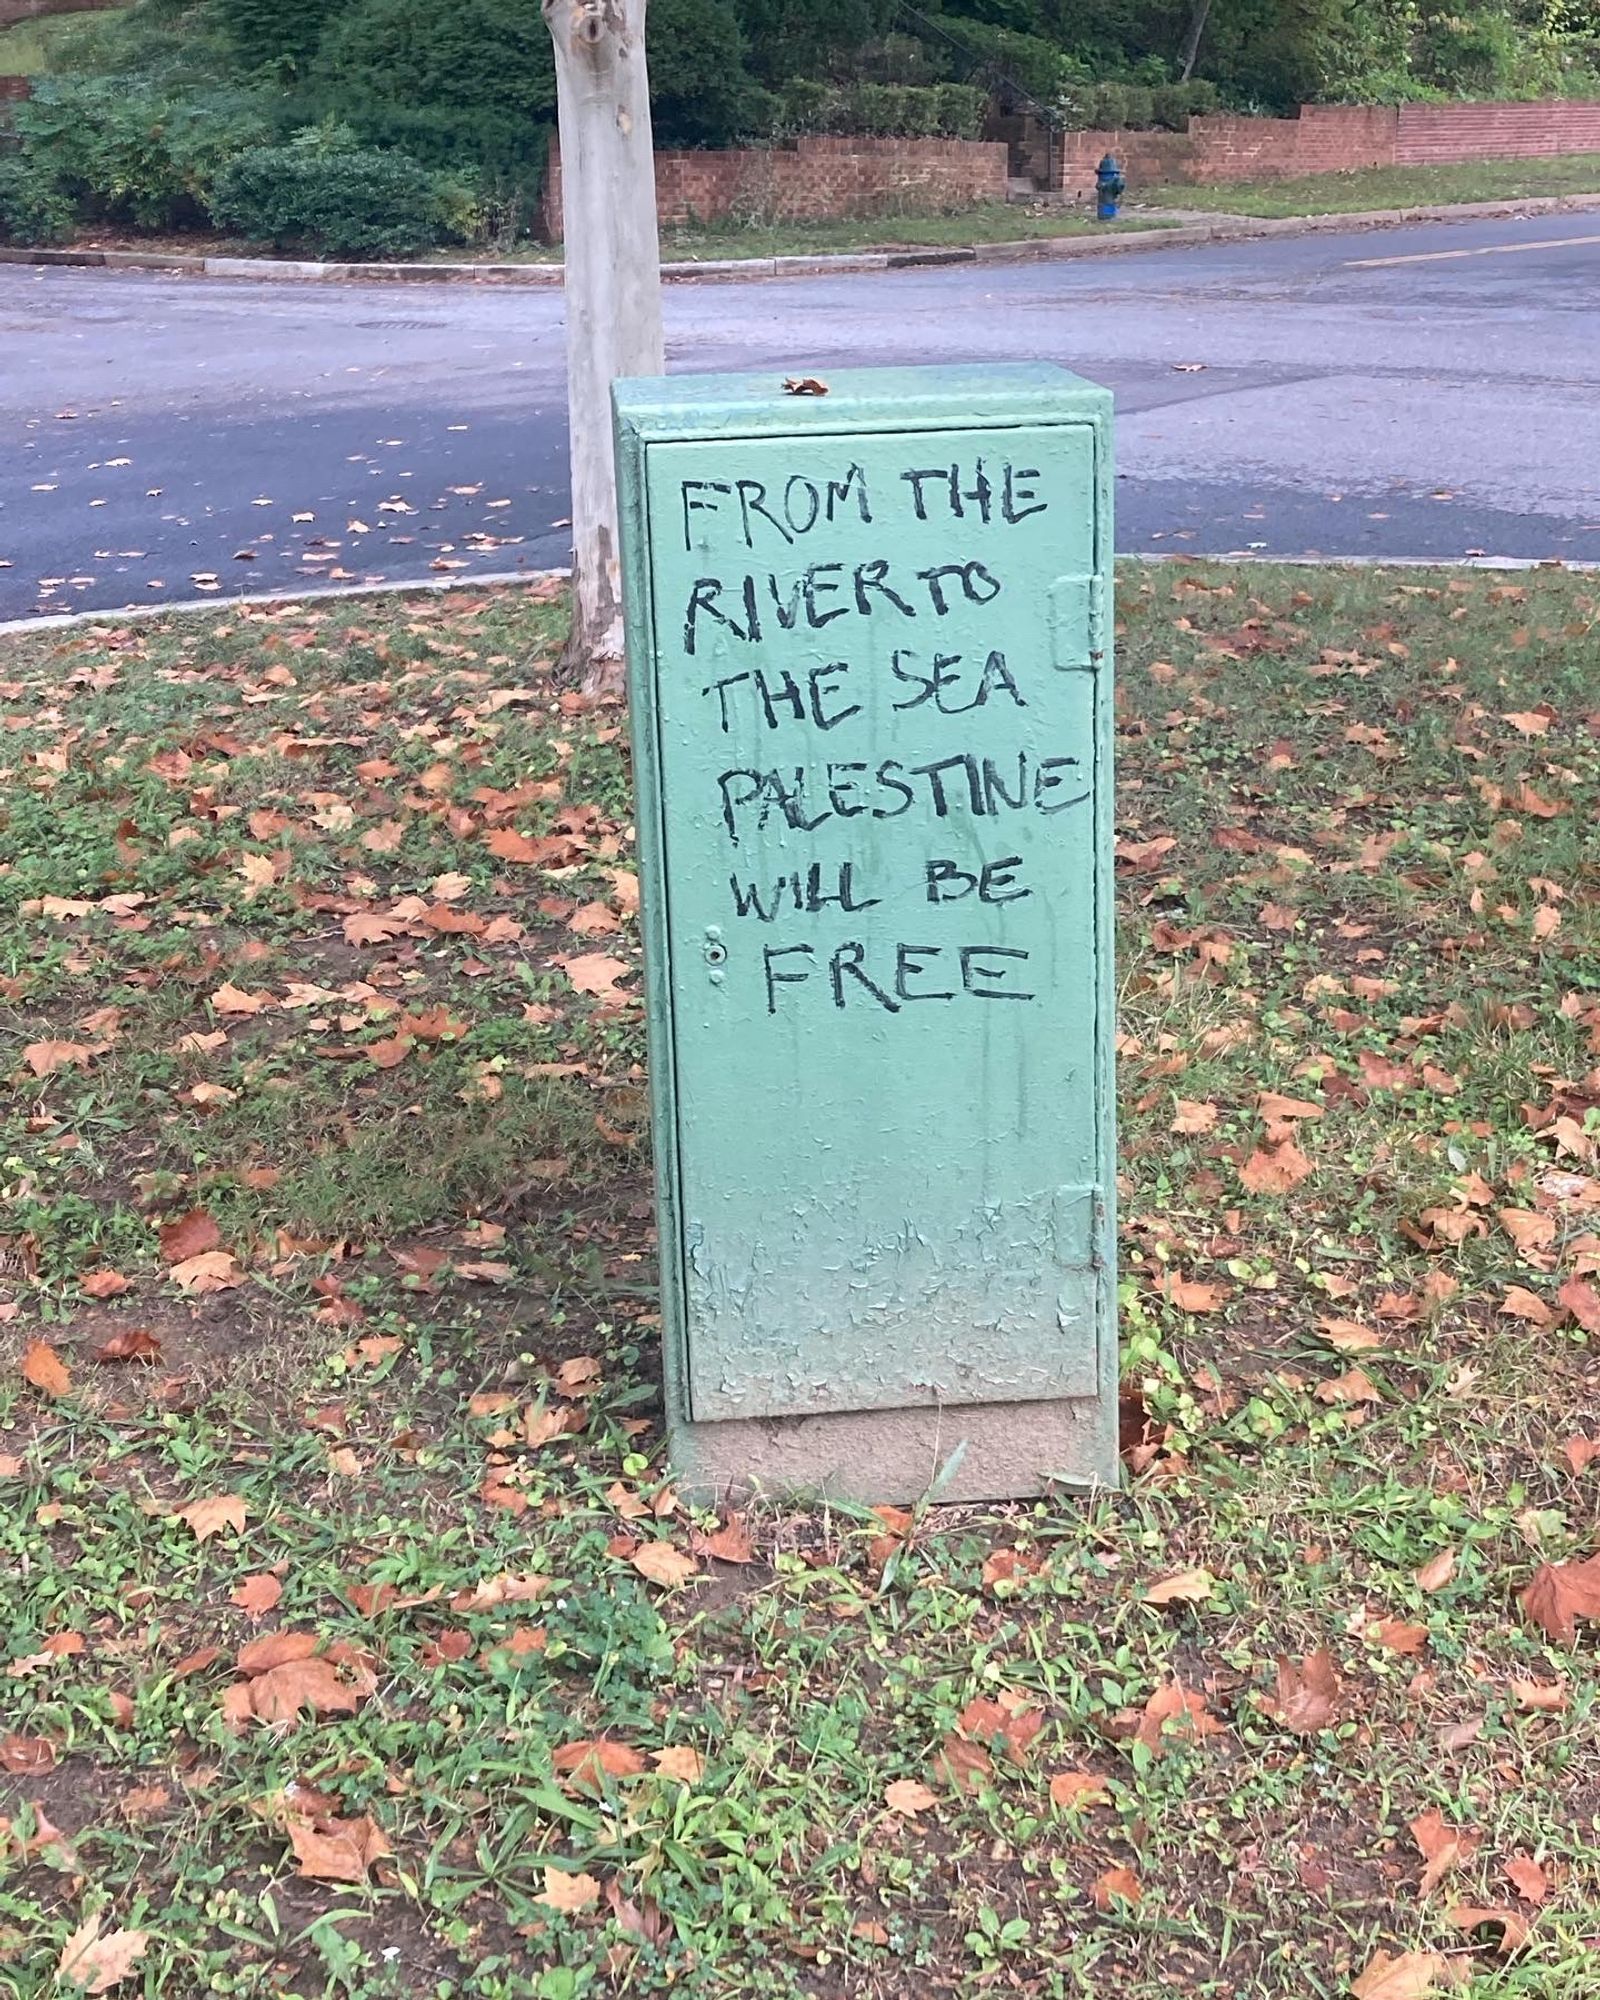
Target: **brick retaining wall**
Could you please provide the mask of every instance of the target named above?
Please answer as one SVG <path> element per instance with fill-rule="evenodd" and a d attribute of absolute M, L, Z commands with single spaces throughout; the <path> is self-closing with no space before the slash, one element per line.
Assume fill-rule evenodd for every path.
<path fill-rule="evenodd" d="M 1006 199 L 1009 151 L 1004 143 L 943 139 L 883 139 L 818 136 L 783 147 L 657 153 L 655 160 L 658 214 L 665 225 L 728 221 L 801 221 L 909 213 L 938 213 Z M 561 236 L 561 173 L 558 149 L 552 145 L 544 198 L 544 224 L 549 241 Z"/>
<path fill-rule="evenodd" d="M 1056 135 L 1050 183 L 1080 196 L 1091 192 L 1098 159 L 1108 150 L 1118 155 L 1133 190 L 1162 183 L 1205 184 L 1410 165 L 1600 152 L 1600 103 L 1585 100 L 1523 103 L 1469 103 L 1394 107 L 1304 106 L 1294 118 L 1194 117 L 1185 131 L 1079 131 Z"/>

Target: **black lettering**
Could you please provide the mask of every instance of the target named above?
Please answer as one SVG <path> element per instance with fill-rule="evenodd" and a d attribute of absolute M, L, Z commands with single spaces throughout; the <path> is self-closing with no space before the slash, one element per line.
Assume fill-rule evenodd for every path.
<path fill-rule="evenodd" d="M 900 816 L 912 806 L 915 797 L 914 790 L 899 777 L 890 774 L 898 772 L 903 768 L 899 761 L 891 759 L 879 764 L 875 777 L 880 787 L 886 786 L 901 795 L 901 804 L 892 810 L 879 807 L 873 809 L 873 818 L 878 819 L 894 819 Z"/>
<path fill-rule="evenodd" d="M 1001 782 L 993 759 L 983 759 L 983 786 L 987 811 L 992 815 L 998 812 L 997 801 L 1012 809 L 1021 809 L 1027 801 L 1027 752 L 1017 752 L 1017 788 L 1014 796 L 1006 791 Z"/>
<path fill-rule="evenodd" d="M 730 889 L 736 914 L 742 917 L 754 914 L 764 923 L 772 922 L 782 907 L 786 897 L 791 897 L 798 908 L 798 884 L 795 878 L 788 875 L 780 876 L 772 886 L 770 893 L 770 906 L 762 901 L 761 886 L 753 881 L 746 883 L 736 876 L 730 876 Z"/>
<path fill-rule="evenodd" d="M 1034 500 L 1037 488 L 1020 486 L 1015 483 L 1022 480 L 1034 480 L 1040 477 L 1039 468 L 1015 468 L 1008 462 L 1004 472 L 1002 510 L 1003 518 L 1009 524 L 1015 524 L 1033 514 L 1046 510 L 1047 502 L 1039 499 L 1034 505 L 1018 504 Z"/>
<path fill-rule="evenodd" d="M 842 1011 L 846 1005 L 843 982 L 847 973 L 861 984 L 867 992 L 891 1013 L 899 1011 L 899 1003 L 873 981 L 861 968 L 865 948 L 859 941 L 847 941 L 836 949 L 830 961 L 830 976 L 835 1007 Z"/>
<path fill-rule="evenodd" d="M 971 501 L 976 507 L 981 521 L 985 524 L 989 522 L 992 488 L 984 469 L 984 462 L 981 457 L 977 460 L 972 487 L 955 490 L 955 511 L 960 516 L 964 518 L 963 501 Z M 952 485 L 955 489 L 958 468 L 952 468 Z"/>
<path fill-rule="evenodd" d="M 996 650 L 990 652 L 986 660 L 978 692 L 972 705 L 976 707 L 984 705 L 997 685 L 1004 688 L 1019 708 L 1027 706 L 1001 652 Z"/>
<path fill-rule="evenodd" d="M 926 864 L 926 892 L 928 901 L 937 904 L 959 901 L 979 886 L 979 878 L 958 866 L 955 861 L 947 859 L 930 859 Z M 945 893 L 946 887 L 953 884 L 959 885 Z"/>
<path fill-rule="evenodd" d="M 844 605 L 820 612 L 817 603 L 818 596 L 824 591 L 831 592 L 842 590 L 842 583 L 831 580 L 834 573 L 842 572 L 843 565 L 839 563 L 811 565 L 805 573 L 803 583 L 807 620 L 812 629 L 820 629 L 840 616 L 847 615 L 848 607 Z"/>
<path fill-rule="evenodd" d="M 965 754 L 917 767 L 911 767 L 911 775 L 925 775 L 929 780 L 936 817 L 948 817 L 950 807 L 942 777 L 943 772 L 961 769 L 966 775 L 970 808 L 974 814 L 982 816 L 986 809 L 980 791 L 976 759 L 970 755 Z"/>
<path fill-rule="evenodd" d="M 785 669 L 777 688 L 772 687 L 763 673 L 756 670 L 755 681 L 763 703 L 769 728 L 778 728 L 780 719 L 776 704 L 780 702 L 788 703 L 794 720 L 803 721 L 805 715 L 804 698 L 792 674 Z"/>
<path fill-rule="evenodd" d="M 718 511 L 714 502 L 691 498 L 691 493 L 729 493 L 731 489 L 727 482 L 715 481 L 684 480 L 681 487 L 684 529 L 685 551 L 691 550 L 693 545 L 689 517 L 693 511 Z"/>
<path fill-rule="evenodd" d="M 819 730 L 825 731 L 861 712 L 861 704 L 855 703 L 844 709 L 825 714 L 822 705 L 823 683 L 831 677 L 849 672 L 848 662 L 838 661 L 823 667 L 811 669 L 808 676 L 810 710 L 813 721 Z"/>
<path fill-rule="evenodd" d="M 727 677 L 702 689 L 702 695 L 717 693 L 719 700 L 722 733 L 730 733 L 729 710 L 725 691 L 751 679 L 749 671 L 738 675 Z"/>
<path fill-rule="evenodd" d="M 893 703 L 893 707 L 898 711 L 915 708 L 933 696 L 936 688 L 936 681 L 918 673 L 906 671 L 901 664 L 901 660 L 917 657 L 907 649 L 895 649 L 891 656 L 891 671 L 898 680 L 921 688 L 922 692 L 905 701 Z"/>
<path fill-rule="evenodd" d="M 948 1000 L 956 997 L 953 989 L 947 990 L 914 992 L 909 990 L 908 979 L 926 970 L 925 966 L 916 962 L 918 958 L 934 958 L 942 955 L 943 947 L 902 943 L 897 946 L 896 957 L 895 993 L 902 1002 L 922 1000 Z"/>
<path fill-rule="evenodd" d="M 830 803 L 834 812 L 841 817 L 857 817 L 868 809 L 864 804 L 847 804 L 846 802 L 859 788 L 847 774 L 865 772 L 869 767 L 863 762 L 830 762 L 827 767 Z"/>
<path fill-rule="evenodd" d="M 802 589 L 801 583 L 797 581 L 792 585 L 786 600 L 780 596 L 776 575 L 769 574 L 767 580 L 768 589 L 781 629 L 790 630 L 795 629 L 799 617 Z"/>
<path fill-rule="evenodd" d="M 784 511 L 786 520 L 793 535 L 798 536 L 808 533 L 817 521 L 821 506 L 821 497 L 816 486 L 808 479 L 800 475 L 794 475 L 787 481 L 784 491 Z M 802 522 L 795 519 L 794 496 L 796 487 L 809 499 L 809 513 Z"/>
<path fill-rule="evenodd" d="M 937 615 L 946 615 L 949 607 L 943 586 L 944 578 L 955 577 L 960 580 L 962 592 L 968 602 L 982 605 L 991 602 L 1000 592 L 1001 584 L 984 565 L 976 561 L 938 566 L 916 573 L 926 583 Z"/>
<path fill-rule="evenodd" d="M 957 507 L 956 488 L 957 481 L 956 468 L 951 466 L 937 468 L 905 471 L 900 475 L 901 479 L 912 486 L 916 517 L 920 522 L 928 519 L 923 492 L 923 481 L 945 481 L 952 510 Z"/>
<path fill-rule="evenodd" d="M 767 774 L 763 784 L 771 786 L 774 799 L 780 805 L 788 824 L 792 829 L 809 833 L 824 823 L 830 815 L 826 810 L 809 819 L 805 813 L 805 769 L 798 766 L 794 772 L 794 784 L 792 790 L 784 785 L 776 770 Z M 766 824 L 764 812 L 760 825 Z"/>
<path fill-rule="evenodd" d="M 763 482 L 742 477 L 736 482 L 745 544 L 749 549 L 754 547 L 751 523 L 752 514 L 758 515 L 776 530 L 785 543 L 792 543 L 793 537 L 780 519 L 769 510 L 765 503 L 766 489 Z"/>
<path fill-rule="evenodd" d="M 747 630 L 741 635 L 751 643 L 759 643 L 762 635 L 756 598 L 755 577 L 747 574 L 742 587 L 742 594 L 747 620 Z"/>
<path fill-rule="evenodd" d="M 752 637 L 751 633 L 743 629 L 721 609 L 718 602 L 724 586 L 717 578 L 699 578 L 693 585 L 685 616 L 684 639 L 685 652 L 692 657 L 696 651 L 699 615 L 704 612 L 742 639 Z M 747 609 L 753 618 L 753 595 L 747 591 L 746 601 Z"/>
<path fill-rule="evenodd" d="M 739 836 L 735 809 L 751 804 L 762 794 L 762 773 L 747 768 L 723 772 L 718 780 L 722 803 L 722 816 L 731 841 L 737 846 Z M 741 795 L 736 795 L 733 786 L 739 780 L 747 780 L 750 788 Z"/>
<path fill-rule="evenodd" d="M 997 904 L 1027 898 L 1033 891 L 1026 885 L 1014 886 L 1015 871 L 1022 866 L 1022 857 L 1009 856 L 983 864 L 979 887 L 980 900 L 986 903 Z"/>
<path fill-rule="evenodd" d="M 853 874 L 854 862 L 838 863 L 836 877 L 838 889 L 836 894 L 824 893 L 822 889 L 822 865 L 819 861 L 810 864 L 806 883 L 804 907 L 808 914 L 818 914 L 829 905 L 836 905 L 845 913 L 853 913 L 876 906 L 880 898 L 856 896 Z M 799 878 L 795 878 L 798 901 Z"/>
<path fill-rule="evenodd" d="M 846 501 L 854 494 L 858 505 L 860 520 L 869 526 L 872 520 L 863 469 L 859 463 L 852 463 L 842 483 L 830 480 L 827 487 L 826 516 L 831 524 L 836 517 L 836 509 L 842 510 Z"/>
<path fill-rule="evenodd" d="M 785 947 L 764 946 L 763 951 L 768 1014 L 773 1016 L 777 1013 L 776 985 L 804 983 L 810 976 L 810 967 L 798 971 L 784 972 L 776 969 L 776 961 L 786 956 L 803 955 L 809 959 L 814 956 L 814 948 L 807 943 Z"/>
<path fill-rule="evenodd" d="M 872 607 L 868 600 L 868 594 L 876 590 L 907 617 L 915 617 L 915 608 L 889 586 L 885 579 L 889 569 L 889 562 L 880 559 L 861 564 L 856 568 L 854 579 L 857 612 L 864 616 L 870 615 Z"/>
<path fill-rule="evenodd" d="M 1035 809 L 1045 816 L 1085 802 L 1091 797 L 1090 791 L 1085 790 L 1068 797 L 1050 800 L 1050 794 L 1065 789 L 1068 782 L 1064 772 L 1079 768 L 1079 760 L 1074 757 L 1042 759 L 1036 769 L 1033 788 Z"/>
<path fill-rule="evenodd" d="M 1000 960 L 1027 961 L 1029 953 L 1024 950 L 982 945 L 959 947 L 963 987 L 970 996 L 989 999 L 1027 1001 L 1036 998 L 1035 994 L 1013 989 L 979 985 L 978 980 L 1001 981 L 1008 975 L 1005 966 L 980 963 L 984 960 Z"/>

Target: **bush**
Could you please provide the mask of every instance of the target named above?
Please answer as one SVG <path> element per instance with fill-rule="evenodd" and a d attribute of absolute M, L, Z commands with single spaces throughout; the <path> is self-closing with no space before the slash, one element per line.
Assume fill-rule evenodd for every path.
<path fill-rule="evenodd" d="M 786 83 L 779 94 L 778 129 L 787 134 L 835 134 L 914 137 L 975 137 L 981 128 L 987 104 L 987 93 L 973 86 L 946 84 L 930 86 L 862 84 L 834 87 L 798 77 Z"/>
<path fill-rule="evenodd" d="M 343 9 L 343 0 L 209 0 L 209 11 L 221 29 L 238 63 L 246 70 L 269 69 L 291 74 L 304 70 L 315 55 L 328 22 Z"/>
<path fill-rule="evenodd" d="M 87 217 L 152 230 L 185 227 L 203 218 L 210 186 L 227 161 L 242 148 L 260 143 L 272 128 L 259 102 L 247 92 L 224 90 L 173 92 L 109 76 L 43 78 L 30 99 L 16 106 L 12 122 L 27 156 Z"/>
<path fill-rule="evenodd" d="M 0 155 L 0 241 L 23 245 L 45 245 L 63 242 L 71 236 L 75 217 L 72 204 L 58 182 L 33 162 L 17 154 Z"/>
<path fill-rule="evenodd" d="M 779 110 L 774 96 L 756 85 L 746 65 L 744 36 L 731 0 L 649 0 L 647 44 L 655 142 L 660 148 L 723 146 L 770 131 Z"/>
<path fill-rule="evenodd" d="M 470 198 L 464 190 L 401 152 L 348 146 L 337 136 L 310 132 L 287 145 L 256 147 L 242 153 L 218 175 L 210 199 L 214 221 L 255 241 L 317 253 L 359 257 L 404 257 L 435 245 L 470 225 Z"/>

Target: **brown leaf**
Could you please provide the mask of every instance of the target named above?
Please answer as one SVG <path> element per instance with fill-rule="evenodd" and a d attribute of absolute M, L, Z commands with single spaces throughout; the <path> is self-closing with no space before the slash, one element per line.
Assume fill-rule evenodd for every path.
<path fill-rule="evenodd" d="M 1288 1729 L 1310 1735 L 1335 1724 L 1341 1717 L 1342 1683 L 1331 1655 L 1323 1648 L 1307 1656 L 1298 1666 L 1284 1657 L 1278 1660 L 1275 1696 L 1263 1699 L 1262 1706 Z"/>
<path fill-rule="evenodd" d="M 558 1747 L 552 1754 L 552 1767 L 557 1774 L 569 1778 L 573 1788 L 597 1794 L 602 1791 L 605 1779 L 632 1778 L 648 1769 L 644 1756 L 630 1745 L 608 1738 L 578 1740 Z"/>
<path fill-rule="evenodd" d="M 42 1393 L 53 1398 L 65 1397 L 71 1391 L 70 1373 L 54 1349 L 48 1343 L 34 1339 L 28 1342 L 21 1361 L 21 1372 L 25 1380 Z"/>
<path fill-rule="evenodd" d="M 286 1662 L 257 1675 L 249 1684 L 250 1709 L 258 1719 L 271 1723 L 292 1723 L 308 1710 L 317 1715 L 355 1713 L 360 1703 L 359 1691 L 341 1676 L 332 1660 L 320 1655 Z"/>
<path fill-rule="evenodd" d="M 1205 1601 L 1213 1594 L 1215 1579 L 1209 1571 L 1203 1568 L 1195 1568 L 1178 1572 L 1154 1583 L 1144 1592 L 1144 1602 L 1154 1605 L 1165 1605 L 1173 1603 L 1195 1603 Z"/>
<path fill-rule="evenodd" d="M 46 1077 L 65 1067 L 86 1067 L 96 1051 L 86 1045 L 64 1040 L 43 1040 L 26 1045 L 22 1052 L 24 1062 L 36 1077 Z"/>
<path fill-rule="evenodd" d="M 160 1338 L 145 1328 L 126 1328 L 118 1331 L 92 1352 L 90 1359 L 99 1364 L 108 1364 L 128 1361 L 155 1362 L 162 1357 Z"/>
<path fill-rule="evenodd" d="M 242 1533 L 246 1524 L 248 1508 L 242 1496 L 235 1493 L 204 1498 L 173 1510 L 172 1517 L 182 1521 L 191 1528 L 197 1540 L 202 1543 L 225 1528 Z"/>
<path fill-rule="evenodd" d="M 122 1294 L 131 1289 L 132 1280 L 122 1274 L 110 1269 L 98 1269 L 82 1275 L 78 1281 L 80 1290 L 88 1297 L 102 1301 Z"/>
<path fill-rule="evenodd" d="M 1290 1097 L 1274 1092 L 1261 1092 L 1258 1097 L 1258 1108 L 1264 1119 L 1274 1123 L 1323 1117 L 1325 1106 L 1314 1101 Z"/>
<path fill-rule="evenodd" d="M 1192 1314 L 1205 1314 L 1216 1310 L 1228 1295 L 1227 1287 L 1219 1284 L 1187 1279 L 1175 1272 L 1164 1272 L 1157 1287 L 1161 1294 L 1182 1311 Z"/>
<path fill-rule="evenodd" d="M 254 1620 L 260 1619 L 276 1608 L 281 1600 L 282 1586 L 278 1578 L 269 1572 L 263 1572 L 245 1578 L 230 1591 L 230 1601 Z"/>
<path fill-rule="evenodd" d="M 1473 1856 L 1481 1844 L 1482 1833 L 1457 1828 L 1448 1824 L 1436 1808 L 1431 1808 L 1409 1823 L 1409 1830 L 1426 1864 L 1418 1887 L 1423 1896 L 1430 1895 L 1446 1874 Z"/>
<path fill-rule="evenodd" d="M 1352 2000 L 1424 2000 L 1437 1989 L 1438 1982 L 1446 1976 L 1447 1962 L 1442 1955 L 1431 1952 L 1407 1952 L 1396 1956 L 1380 1949 L 1350 1989 Z"/>
<path fill-rule="evenodd" d="M 1448 1920 L 1452 1926 L 1468 1933 L 1487 1926 L 1497 1928 L 1501 1934 L 1497 1950 L 1508 1958 L 1525 1947 L 1531 1935 L 1532 1925 L 1529 1919 L 1513 1909 L 1458 1906 L 1448 1912 Z"/>
<path fill-rule="evenodd" d="M 362 1052 L 374 1067 L 384 1070 L 396 1068 L 405 1060 L 414 1045 L 411 1035 L 405 1032 L 399 1032 L 394 1035 L 366 1045 Z"/>
<path fill-rule="evenodd" d="M 944 1740 L 936 1762 L 937 1771 L 955 1791 L 976 1794 L 993 1779 L 993 1762 L 988 1752 L 982 1745 L 968 1740 L 959 1734 L 951 1733 Z"/>
<path fill-rule="evenodd" d="M 235 1016 L 251 1016 L 260 1014 L 274 1005 L 271 996 L 263 993 L 254 993 L 240 989 L 230 983 L 225 983 L 210 996 L 211 1006 L 219 1014 Z"/>
<path fill-rule="evenodd" d="M 290 1818 L 286 1830 L 302 1876 L 306 1879 L 357 1884 L 364 1883 L 373 1864 L 393 1851 L 386 1837 L 367 1814 L 353 1819 L 324 1818 L 317 1826 L 304 1819 Z"/>
<path fill-rule="evenodd" d="M 1414 1572 L 1414 1580 L 1419 1588 L 1426 1593 L 1432 1594 L 1444 1588 L 1453 1577 L 1456 1561 L 1456 1555 L 1453 1549 L 1446 1548 L 1424 1565 Z"/>
<path fill-rule="evenodd" d="M 1285 1193 L 1297 1186 L 1313 1172 L 1312 1163 L 1293 1139 L 1286 1139 L 1277 1144 L 1258 1147 L 1239 1171 L 1240 1182 L 1251 1192 L 1265 1194 Z"/>
<path fill-rule="evenodd" d="M 674 1587 L 682 1584 L 699 1574 L 699 1566 L 695 1559 L 662 1540 L 652 1540 L 643 1544 L 630 1558 L 633 1566 L 649 1580 L 665 1587 Z"/>
<path fill-rule="evenodd" d="M 618 988 L 618 981 L 632 970 L 627 963 L 605 954 L 594 953 L 555 959 L 577 992 L 592 995 L 604 1005 L 621 1005 L 632 997 Z"/>
<path fill-rule="evenodd" d="M 691 1545 L 697 1555 L 710 1556 L 729 1563 L 742 1565 L 753 1563 L 756 1559 L 753 1543 L 747 1528 L 737 1515 L 730 1515 L 727 1522 L 710 1535 L 694 1534 L 691 1538 Z"/>
<path fill-rule="evenodd" d="M 1049 1794 L 1052 1805 L 1061 1810 L 1085 1810 L 1107 1802 L 1109 1796 L 1105 1779 L 1097 1774 L 1081 1771 L 1067 1771 L 1052 1775 L 1049 1782 Z"/>
<path fill-rule="evenodd" d="M 1388 1650 L 1404 1655 L 1417 1655 L 1425 1649 L 1429 1636 L 1429 1627 L 1393 1618 L 1385 1618 L 1366 1624 L 1363 1636 Z"/>
<path fill-rule="evenodd" d="M 885 1793 L 885 1803 L 892 1812 L 909 1818 L 937 1804 L 939 1796 L 923 1783 L 913 1779 L 903 1778 L 889 1783 Z"/>
<path fill-rule="evenodd" d="M 1550 1884 L 1545 1871 L 1536 1860 L 1523 1855 L 1516 1855 L 1504 1863 L 1504 1872 L 1519 1895 L 1535 1906 L 1542 1905 L 1549 1893 Z"/>
<path fill-rule="evenodd" d="M 193 1297 L 239 1287 L 244 1277 L 231 1252 L 224 1250 L 211 1250 L 172 1265 L 168 1275 L 183 1291 Z"/>
<path fill-rule="evenodd" d="M 219 1247 L 223 1241 L 216 1221 L 203 1209 L 195 1209 L 178 1220 L 160 1227 L 159 1236 L 162 1253 L 168 1264 L 178 1264 Z"/>
<path fill-rule="evenodd" d="M 1529 1712 L 1544 1713 L 1564 1713 L 1571 1702 L 1568 1690 L 1562 1683 L 1548 1683 L 1530 1680 L 1514 1679 L 1511 1684 L 1513 1696 L 1519 1708 Z"/>
<path fill-rule="evenodd" d="M 1108 1867 L 1094 1881 L 1091 1892 L 1095 1908 L 1103 1913 L 1110 1911 L 1116 1899 L 1121 1899 L 1136 1907 L 1142 1900 L 1142 1887 L 1135 1872 L 1123 1865 Z"/>
<path fill-rule="evenodd" d="M 658 1775 L 689 1785 L 697 1784 L 703 1774 L 705 1760 L 692 1746 L 680 1745 L 665 1747 L 653 1753 L 651 1759 Z"/>
<path fill-rule="evenodd" d="M 570 1914 L 587 1908 L 598 1902 L 602 1886 L 594 1876 L 581 1872 L 571 1872 L 548 1865 L 543 1870 L 544 1888 L 533 1900 L 561 1913 Z"/>
<path fill-rule="evenodd" d="M 1536 1326 L 1546 1327 L 1552 1324 L 1555 1316 L 1550 1307 L 1534 1293 L 1520 1286 L 1513 1285 L 1508 1287 L 1499 1311 L 1504 1316 L 1511 1317 Z"/>
<path fill-rule="evenodd" d="M 33 1776 L 53 1770 L 57 1760 L 55 1747 L 48 1739 L 41 1737 L 10 1734 L 0 1739 L 0 1769 L 12 1775 Z"/>
<path fill-rule="evenodd" d="M 1200 1135 L 1212 1131 L 1218 1122 L 1219 1112 L 1216 1104 L 1206 1101 L 1197 1101 L 1178 1098 L 1175 1102 L 1175 1110 L 1170 1129 L 1173 1133 L 1183 1135 Z"/>
<path fill-rule="evenodd" d="M 1135 1739 L 1157 1756 L 1182 1742 L 1197 1742 L 1205 1736 L 1222 1732 L 1227 1726 L 1210 1712 L 1203 1694 L 1185 1689 L 1177 1678 L 1160 1686 L 1146 1702 L 1135 1731 Z"/>
<path fill-rule="evenodd" d="M 1556 1643 L 1570 1647 L 1576 1643 L 1576 1619 L 1600 1620 L 1600 1555 L 1583 1562 L 1543 1563 L 1518 1596 L 1524 1612 Z"/>
<path fill-rule="evenodd" d="M 1575 1275 L 1564 1281 L 1557 1294 L 1558 1302 L 1587 1333 L 1600 1335 L 1600 1290 L 1587 1278 Z"/>
<path fill-rule="evenodd" d="M 1331 1405 L 1346 1406 L 1352 1404 L 1381 1403 L 1383 1396 L 1361 1368 L 1354 1367 L 1337 1377 L 1319 1383 L 1314 1392 L 1318 1400 Z"/>
<path fill-rule="evenodd" d="M 86 1996 L 103 1994 L 129 1976 L 148 1945 L 148 1934 L 142 1930 L 116 1930 L 101 1934 L 102 1913 L 97 1913 L 84 1922 L 65 1944 L 57 1969 L 57 1978 Z"/>
<path fill-rule="evenodd" d="M 1340 1354 L 1350 1354 L 1378 1350 L 1384 1345 L 1383 1335 L 1357 1321 L 1341 1317 L 1319 1317 L 1318 1326 L 1323 1338 Z"/>

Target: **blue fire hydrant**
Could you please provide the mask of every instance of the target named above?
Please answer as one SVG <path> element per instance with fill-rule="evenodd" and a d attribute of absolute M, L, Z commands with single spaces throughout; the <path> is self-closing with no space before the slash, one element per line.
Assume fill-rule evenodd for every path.
<path fill-rule="evenodd" d="M 1117 219 L 1118 203 L 1125 190 L 1125 180 L 1115 156 L 1108 152 L 1100 161 L 1096 173 L 1097 219 L 1107 221 Z"/>

